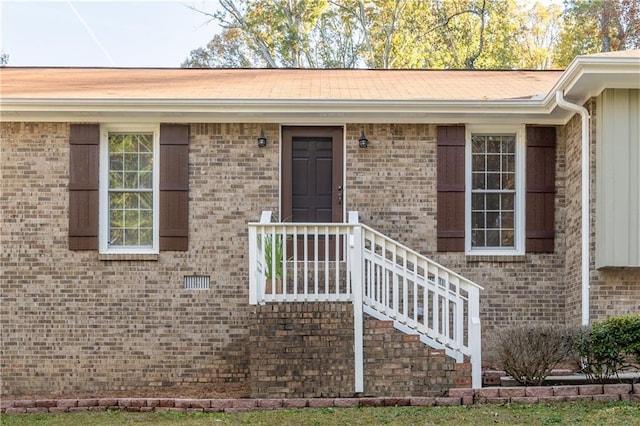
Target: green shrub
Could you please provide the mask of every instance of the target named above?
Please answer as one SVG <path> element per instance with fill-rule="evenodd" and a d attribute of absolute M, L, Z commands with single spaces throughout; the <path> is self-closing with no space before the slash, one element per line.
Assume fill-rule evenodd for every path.
<path fill-rule="evenodd" d="M 608 335 L 602 328 L 591 327 L 585 327 L 580 335 L 576 338 L 574 347 L 580 358 L 583 372 L 591 382 L 595 382 L 602 383 L 612 376 L 616 374 L 622 363 L 623 357 L 618 345 L 614 344 L 612 336 Z"/>
<path fill-rule="evenodd" d="M 538 386 L 542 384 L 553 368 L 561 362 L 571 359 L 573 355 L 573 347 L 572 343 L 575 335 L 575 329 L 568 327 L 553 325 L 525 325 L 505 328 L 497 332 L 495 342 L 502 367 L 505 371 L 509 375 L 521 385 L 530 386 Z"/>
<path fill-rule="evenodd" d="M 612 317 L 600 322 L 596 322 L 590 327 L 584 328 L 574 342 L 574 346 L 581 359 L 583 371 L 591 381 L 602 383 L 613 376 L 617 376 L 619 372 L 634 366 L 640 367 L 640 314 Z"/>
<path fill-rule="evenodd" d="M 640 367 L 640 314 L 612 317 L 602 323 L 606 330 L 613 335 L 615 340 L 619 343 L 621 349 L 626 356 L 631 358 L 636 365 L 636 367 Z"/>

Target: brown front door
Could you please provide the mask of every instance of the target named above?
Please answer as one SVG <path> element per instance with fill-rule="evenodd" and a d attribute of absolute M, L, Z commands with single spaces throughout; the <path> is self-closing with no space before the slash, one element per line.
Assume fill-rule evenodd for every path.
<path fill-rule="evenodd" d="M 283 177 L 282 182 L 282 213 L 281 220 L 285 222 L 343 222 L 343 127 L 335 127 L 287 126 L 282 128 L 283 145 L 282 168 Z"/>

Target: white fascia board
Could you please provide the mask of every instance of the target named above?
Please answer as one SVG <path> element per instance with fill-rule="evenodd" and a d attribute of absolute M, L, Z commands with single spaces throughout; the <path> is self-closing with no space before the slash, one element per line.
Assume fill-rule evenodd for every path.
<path fill-rule="evenodd" d="M 602 91 L 608 88 L 640 89 L 640 57 L 607 57 L 579 56 L 573 60 L 545 97 L 544 102 L 548 108 L 553 109 L 557 106 L 556 97 L 556 92 L 562 91 L 566 99 L 575 104 L 582 105 L 590 98 L 599 96 Z"/>

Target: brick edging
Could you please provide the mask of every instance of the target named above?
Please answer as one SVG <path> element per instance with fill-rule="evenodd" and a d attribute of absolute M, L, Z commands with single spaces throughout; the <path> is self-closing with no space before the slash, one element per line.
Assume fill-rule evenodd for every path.
<path fill-rule="evenodd" d="M 494 403 L 502 404 L 507 403 L 545 403 L 575 401 L 601 401 L 605 402 L 620 401 L 640 401 L 640 384 L 591 384 L 585 385 L 542 386 L 538 387 L 489 387 L 478 389 L 449 389 L 449 398 L 460 398 L 463 405 Z"/>
<path fill-rule="evenodd" d="M 165 411 L 188 412 L 225 412 L 229 413 L 246 411 L 288 408 L 330 408 L 400 406 L 448 406 L 461 404 L 461 398 L 453 397 L 375 397 L 371 398 L 299 398 L 277 399 L 194 399 L 172 398 L 100 398 L 78 399 L 42 399 L 4 400 L 0 401 L 0 413 L 51 413 L 66 412 L 119 410 L 141 412 L 156 412 Z"/>
<path fill-rule="evenodd" d="M 0 400 L 0 413 L 46 413 L 118 410 L 144 412 L 174 411 L 179 412 L 235 412 L 287 408 L 329 408 L 403 406 L 451 406 L 490 403 L 544 403 L 574 401 L 640 401 L 640 384 L 609 384 L 603 385 L 554 386 L 540 387 L 489 387 L 475 390 L 467 388 L 450 389 L 448 397 L 391 397 L 347 398 L 223 399 L 148 398 L 134 398 L 32 399 Z"/>

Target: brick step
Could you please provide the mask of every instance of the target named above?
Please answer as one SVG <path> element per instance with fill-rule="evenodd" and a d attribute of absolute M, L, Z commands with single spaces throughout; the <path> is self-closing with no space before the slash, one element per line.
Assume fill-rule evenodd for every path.
<path fill-rule="evenodd" d="M 377 336 L 382 339 L 387 349 L 392 345 L 422 352 L 426 350 L 426 356 L 431 357 L 445 358 L 446 354 L 444 350 L 430 348 L 420 340 L 420 333 L 408 334 L 400 330 L 394 329 L 394 321 L 390 320 L 383 320 L 372 319 L 364 321 L 364 339 L 374 340 Z M 460 369 L 466 371 L 466 367 Z M 462 364 L 469 365 L 467 362 Z"/>
<path fill-rule="evenodd" d="M 378 320 L 368 315 L 364 316 L 363 345 L 364 391 L 356 395 L 354 391 L 353 314 L 350 310 L 351 304 L 339 304 L 333 305 L 322 302 L 295 305 L 295 309 L 287 304 L 273 305 L 279 308 L 258 309 L 251 329 L 252 341 L 249 366 L 251 385 L 251 396 L 255 398 L 290 398 L 363 396 L 370 397 L 378 396 L 395 397 L 399 396 L 444 397 L 451 387 L 470 387 L 471 374 L 467 364 L 458 364 L 442 350 L 435 350 L 422 342 L 418 333 L 405 333 L 395 328 L 392 320 Z"/>

